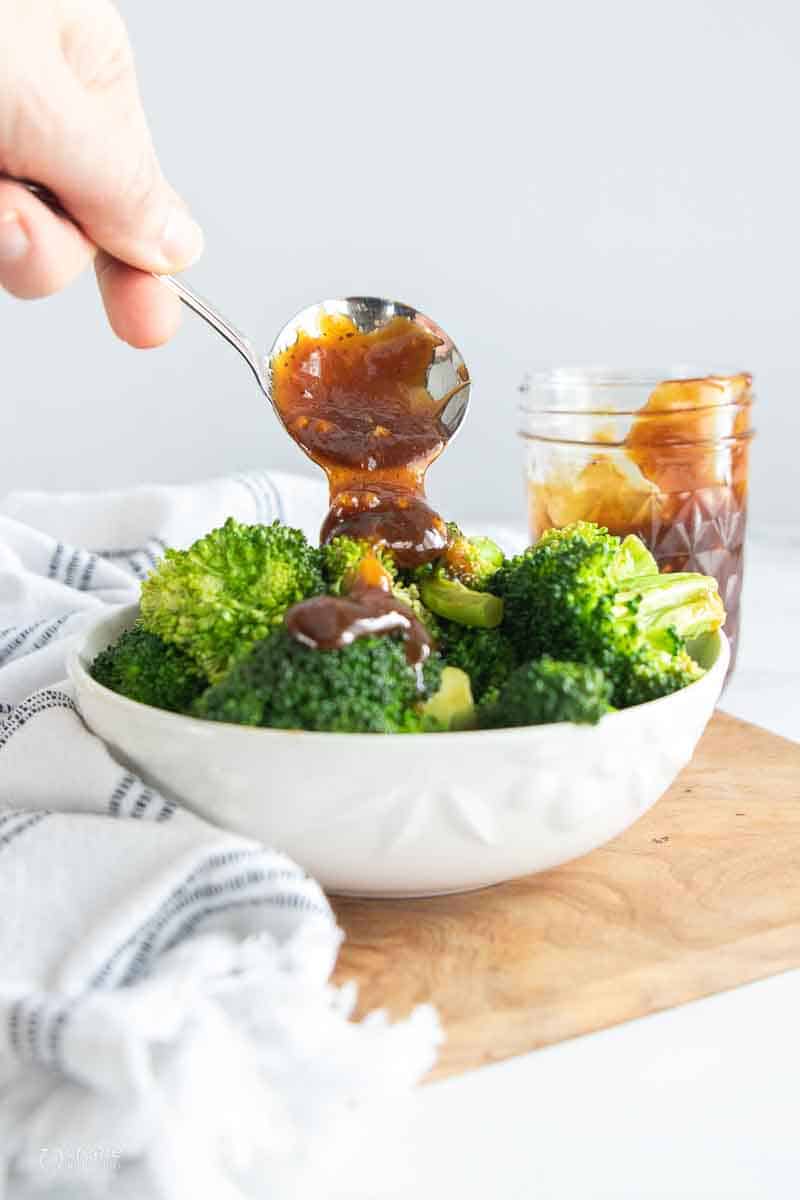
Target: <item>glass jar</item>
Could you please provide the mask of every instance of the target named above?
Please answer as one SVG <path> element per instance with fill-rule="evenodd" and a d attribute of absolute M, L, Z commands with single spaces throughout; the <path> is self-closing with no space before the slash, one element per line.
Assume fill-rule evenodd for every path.
<path fill-rule="evenodd" d="M 696 571 L 716 577 L 727 614 L 725 629 L 731 641 L 731 663 L 735 662 L 747 507 L 749 446 L 754 433 L 751 425 L 752 377 L 745 373 L 710 374 L 682 369 L 610 370 L 612 369 L 560 369 L 528 377 L 520 388 L 529 524 L 532 542 L 547 529 L 582 520 L 595 522 L 622 536 L 635 532 L 648 545 L 663 571 Z"/>

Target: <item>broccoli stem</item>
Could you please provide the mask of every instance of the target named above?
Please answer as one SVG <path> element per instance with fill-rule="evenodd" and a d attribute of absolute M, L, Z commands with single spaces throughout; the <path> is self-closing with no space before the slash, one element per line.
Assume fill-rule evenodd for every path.
<path fill-rule="evenodd" d="M 504 605 L 502 599 L 489 593 L 474 591 L 458 581 L 438 575 L 420 580 L 419 587 L 421 600 L 425 606 L 437 615 L 466 626 L 485 628 L 494 628 L 502 622 Z"/>
<path fill-rule="evenodd" d="M 444 666 L 438 691 L 425 702 L 421 709 L 421 715 L 431 720 L 443 730 L 462 730 L 474 728 L 477 722 L 476 712 L 469 675 L 461 669 L 450 666 Z"/>

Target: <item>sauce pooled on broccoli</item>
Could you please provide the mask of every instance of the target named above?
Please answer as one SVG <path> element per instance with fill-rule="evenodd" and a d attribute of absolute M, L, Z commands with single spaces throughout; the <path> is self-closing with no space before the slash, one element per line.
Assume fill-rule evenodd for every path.
<path fill-rule="evenodd" d="M 319 335 L 300 332 L 296 341 L 272 361 L 272 396 L 290 434 L 329 478 L 330 508 L 319 537 L 323 544 L 342 534 L 388 548 L 399 565 L 411 568 L 439 557 L 449 543 L 445 521 L 425 502 L 424 473 L 445 447 L 449 434 L 440 416 L 447 399 L 436 401 L 427 389 L 427 376 L 442 338 L 406 317 L 398 316 L 370 333 L 361 332 L 351 318 L 343 315 L 325 315 Z"/>
<path fill-rule="evenodd" d="M 287 611 L 285 622 L 288 633 L 300 643 L 316 650 L 340 649 L 361 637 L 398 633 L 403 637 L 407 662 L 417 670 L 419 684 L 422 691 L 421 668 L 431 652 L 431 638 L 424 625 L 407 605 L 393 596 L 388 589 L 388 578 L 374 556 L 368 556 L 347 596 L 320 595 L 296 604 Z"/>

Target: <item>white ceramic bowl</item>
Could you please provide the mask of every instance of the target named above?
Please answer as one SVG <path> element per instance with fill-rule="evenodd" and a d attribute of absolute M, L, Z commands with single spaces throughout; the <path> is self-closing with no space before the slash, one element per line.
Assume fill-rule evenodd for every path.
<path fill-rule="evenodd" d="M 296 732 L 231 725 L 172 714 L 123 698 L 95 682 L 87 670 L 96 654 L 132 625 L 139 610 L 134 606 L 105 616 L 88 630 L 68 663 L 80 710 L 89 728 L 105 741 L 117 758 L 154 786 L 216 824 L 284 850 L 332 892 L 364 896 L 407 897 L 474 889 L 558 865 L 592 850 L 626 829 L 662 795 L 692 754 L 720 694 L 729 658 L 728 642 L 721 633 L 705 641 L 707 673 L 701 680 L 670 696 L 604 717 L 596 727 L 566 724 L 444 734 L 391 735 Z"/>

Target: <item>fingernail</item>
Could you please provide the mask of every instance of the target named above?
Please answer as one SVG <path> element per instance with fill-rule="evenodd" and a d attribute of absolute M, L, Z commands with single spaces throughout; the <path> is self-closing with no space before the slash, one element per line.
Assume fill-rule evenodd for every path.
<path fill-rule="evenodd" d="M 19 214 L 13 209 L 0 214 L 0 261 L 10 263 L 18 261 L 25 257 L 30 247 L 30 240 L 20 221 Z"/>
<path fill-rule="evenodd" d="M 182 269 L 196 260 L 202 252 L 204 244 L 203 232 L 200 227 L 182 208 L 174 206 L 168 219 L 162 236 L 160 249 L 167 267 L 173 270 Z"/>

